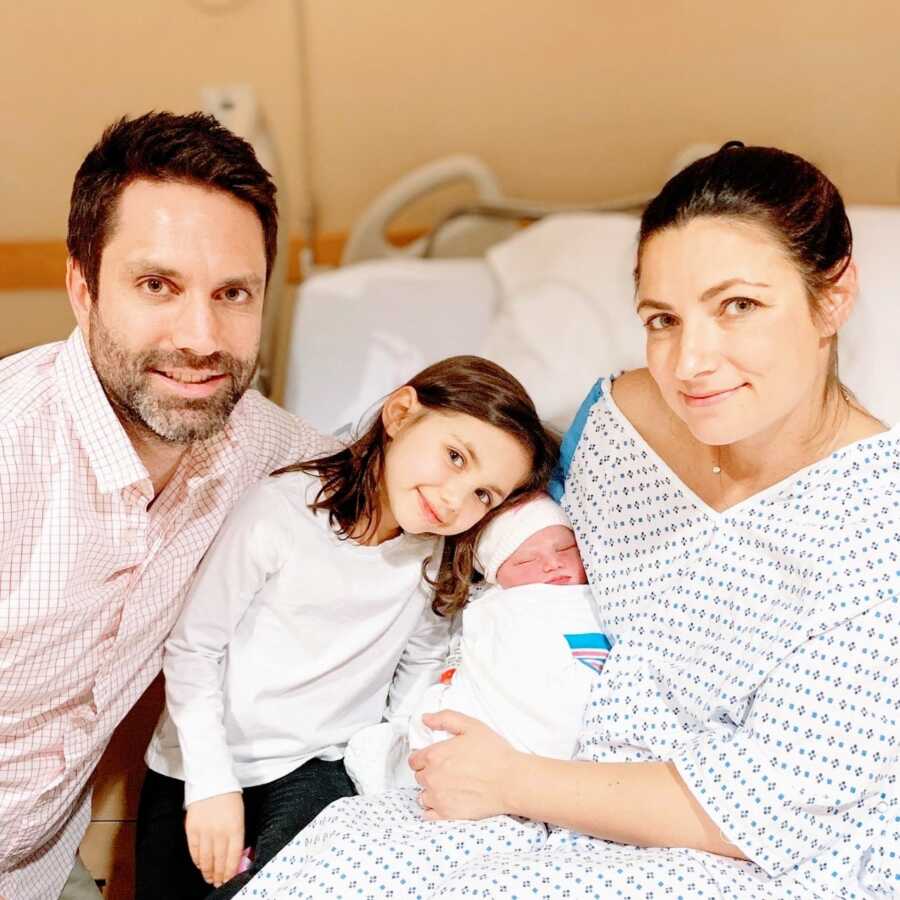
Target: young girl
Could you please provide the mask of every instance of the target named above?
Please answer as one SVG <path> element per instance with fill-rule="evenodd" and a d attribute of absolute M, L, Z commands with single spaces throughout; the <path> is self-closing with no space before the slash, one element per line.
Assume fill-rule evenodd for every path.
<path fill-rule="evenodd" d="M 471 576 L 478 523 L 512 497 L 544 486 L 556 459 L 557 441 L 541 424 L 525 389 L 503 369 L 478 357 L 455 357 L 431 366 L 389 396 L 372 425 L 354 444 L 328 457 L 298 464 L 250 490 L 228 519 L 200 567 L 186 607 L 165 648 L 167 706 L 147 751 L 149 771 L 142 793 L 137 828 L 137 898 L 229 898 L 329 802 L 354 792 L 341 760 L 353 732 L 388 715 L 403 715 L 438 674 L 447 648 L 446 614 L 463 604 Z M 244 846 L 252 849 L 252 866 L 235 878 Z"/>

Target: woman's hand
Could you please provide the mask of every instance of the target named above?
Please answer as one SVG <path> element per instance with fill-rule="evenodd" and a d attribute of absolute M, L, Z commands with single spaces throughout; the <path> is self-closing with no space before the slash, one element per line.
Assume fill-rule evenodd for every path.
<path fill-rule="evenodd" d="M 241 792 L 228 792 L 188 804 L 185 825 L 188 847 L 192 860 L 208 883 L 218 887 L 230 879 L 237 873 L 243 847 L 244 831 L 244 812 Z"/>
<path fill-rule="evenodd" d="M 423 715 L 423 723 L 431 729 L 449 732 L 454 736 L 411 754 L 409 763 L 421 788 L 420 800 L 426 819 L 479 819 L 508 812 L 510 791 L 514 784 L 517 760 L 521 755 L 506 741 L 480 721 L 457 712 L 446 710 L 438 713 Z"/>

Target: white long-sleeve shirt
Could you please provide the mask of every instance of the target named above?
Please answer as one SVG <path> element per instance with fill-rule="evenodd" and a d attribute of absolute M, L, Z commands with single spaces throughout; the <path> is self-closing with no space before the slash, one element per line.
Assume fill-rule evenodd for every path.
<path fill-rule="evenodd" d="M 225 523 L 200 567 L 185 609 L 165 646 L 166 707 L 147 750 L 146 763 L 157 772 L 186 781 L 185 803 L 275 780 L 312 758 L 340 759 L 352 733 L 389 715 L 405 715 L 439 673 L 448 648 L 448 622 L 432 613 L 430 591 L 421 576 L 422 561 L 432 553 L 436 566 L 440 549 L 432 538 L 403 535 L 373 547 L 339 539 L 330 528 L 325 513 L 315 514 L 307 507 L 319 487 L 318 479 L 299 472 L 270 478 L 248 491 Z"/>

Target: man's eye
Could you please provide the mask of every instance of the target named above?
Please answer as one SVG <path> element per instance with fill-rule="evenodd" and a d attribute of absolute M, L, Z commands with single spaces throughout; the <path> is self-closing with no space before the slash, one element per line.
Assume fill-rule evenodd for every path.
<path fill-rule="evenodd" d="M 166 284 L 162 279 L 156 278 L 148 278 L 144 283 L 145 288 L 151 293 L 156 294 L 164 292 L 166 288 Z"/>
<path fill-rule="evenodd" d="M 239 302 L 250 298 L 249 292 L 246 289 L 237 287 L 229 287 L 223 291 L 222 296 L 227 300 L 233 302 Z"/>

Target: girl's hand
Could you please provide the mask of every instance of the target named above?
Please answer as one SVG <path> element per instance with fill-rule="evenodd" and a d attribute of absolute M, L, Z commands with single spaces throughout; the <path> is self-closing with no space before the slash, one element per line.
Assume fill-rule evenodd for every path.
<path fill-rule="evenodd" d="M 192 860 L 208 883 L 218 887 L 233 877 L 237 872 L 243 847 L 244 829 L 244 812 L 241 792 L 228 792 L 188 804 L 185 825 L 188 847 Z"/>
<path fill-rule="evenodd" d="M 455 736 L 410 754 L 409 763 L 422 790 L 419 798 L 426 819 L 478 819 L 509 812 L 509 790 L 515 779 L 515 764 L 521 755 L 506 741 L 480 721 L 457 712 L 447 710 L 422 716 L 424 724 L 434 730 L 443 730 Z"/>

